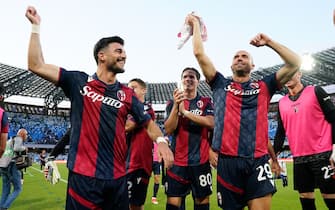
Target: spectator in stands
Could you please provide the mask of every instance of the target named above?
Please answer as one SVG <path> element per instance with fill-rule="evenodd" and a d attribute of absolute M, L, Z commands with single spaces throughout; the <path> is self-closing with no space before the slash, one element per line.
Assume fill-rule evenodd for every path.
<path fill-rule="evenodd" d="M 173 93 L 173 100 L 168 100 L 166 110 L 165 130 L 167 134 L 172 136 L 172 148 L 175 157 L 175 161 L 172 167 L 167 172 L 165 184 L 167 197 L 166 209 L 169 210 L 179 209 L 183 204 L 183 199 L 191 190 L 194 200 L 194 210 L 209 210 L 209 197 L 212 192 L 212 187 L 211 168 L 209 162 L 209 149 L 210 145 L 209 132 L 214 127 L 213 106 L 211 99 L 207 97 L 200 96 L 197 91 L 201 74 L 194 68 L 188 67 L 182 71 L 181 78 L 182 83 L 180 89 L 175 89 Z"/>
<path fill-rule="evenodd" d="M 15 163 L 15 159 L 19 155 L 23 155 L 22 152 L 25 153 L 26 149 L 23 145 L 23 143 L 27 138 L 28 132 L 24 129 L 20 129 L 15 137 L 7 141 L 6 148 L 5 152 L 0 160 L 0 168 L 2 179 L 2 192 L 0 204 L 0 210 L 4 210 L 9 208 L 13 202 L 18 196 L 22 190 L 21 176 L 21 172 L 17 168 Z M 13 185 L 13 190 L 11 193 L 11 185 Z"/>
<path fill-rule="evenodd" d="M 1 122 L 0 127 L 0 157 L 2 156 L 5 150 L 6 146 L 7 138 L 8 140 L 9 124 L 7 112 L 4 109 L 4 97 L 5 89 L 2 83 L 0 83 L 0 118 Z"/>
<path fill-rule="evenodd" d="M 39 155 L 40 165 L 40 170 L 43 170 L 45 166 L 46 162 L 47 154 L 45 149 L 43 149 Z"/>
<path fill-rule="evenodd" d="M 334 173 L 335 149 L 335 107 L 331 100 L 329 95 L 319 86 L 304 86 L 301 81 L 302 72 L 298 71 L 285 85 L 288 90 L 288 94 L 279 100 L 278 111 L 278 127 L 275 139 L 275 152 L 278 153 L 282 148 L 286 134 L 291 152 L 293 156 L 294 172 L 293 170 L 294 180 L 294 189 L 298 191 L 300 195 L 300 201 L 303 209 L 315 209 L 315 201 L 314 188 L 319 188 L 326 204 L 329 209 L 335 209 L 335 180 L 332 176 Z"/>
<path fill-rule="evenodd" d="M 127 160 L 127 179 L 129 195 L 130 210 L 144 210 L 144 203 L 146 199 L 147 190 L 152 170 L 152 161 L 153 157 L 152 153 L 153 145 L 152 141 L 146 130 L 143 126 L 137 126 L 136 122 L 132 116 L 128 114 L 128 119 L 126 124 L 127 140 L 129 143 L 129 148 Z M 155 120 L 155 113 L 151 105 L 151 104 L 145 102 L 145 95 L 147 91 L 147 87 L 145 82 L 138 78 L 131 79 L 128 84 L 128 87 L 132 88 L 140 102 L 144 103 L 144 111 L 150 115 L 152 120 Z"/>
<path fill-rule="evenodd" d="M 243 209 L 247 204 L 249 209 L 254 210 L 270 209 L 272 195 L 275 191 L 273 184 L 272 175 L 268 161 L 269 157 L 268 152 L 268 120 L 267 116 L 270 99 L 280 86 L 286 83 L 295 73 L 299 68 L 300 64 L 300 60 L 299 56 L 284 46 L 274 41 L 264 34 L 259 34 L 251 40 L 250 44 L 258 47 L 267 46 L 279 54 L 285 63 L 276 73 L 266 76 L 261 81 L 252 81 L 250 73 L 254 66 L 253 60 L 250 54 L 242 49 L 234 55 L 231 67 L 233 75 L 231 79 L 223 76 L 215 67 L 205 52 L 201 38 L 200 29 L 199 18 L 190 13 L 186 19 L 186 23 L 190 25 L 193 30 L 193 52 L 199 64 L 206 79 L 213 91 L 213 97 L 215 108 L 215 125 L 211 156 L 211 163 L 217 167 L 217 182 L 218 202 L 220 207 L 224 209 Z M 245 165 L 250 166 L 250 170 L 245 170 Z"/>
<path fill-rule="evenodd" d="M 41 18 L 34 7 L 27 7 L 26 16 L 32 24 L 32 30 L 28 53 L 28 68 L 36 74 L 60 86 L 75 108 L 71 108 L 71 125 L 70 148 L 67 166 L 69 170 L 66 209 L 129 209 L 128 194 L 126 180 L 126 157 L 127 147 L 125 133 L 125 125 L 127 116 L 130 112 L 138 124 L 146 127 L 150 137 L 158 143 L 159 152 L 168 167 L 173 163 L 173 155 L 166 142 L 161 131 L 149 115 L 143 113 L 144 108 L 142 103 L 137 98 L 132 90 L 118 81 L 116 77 L 118 73 L 123 73 L 126 57 L 123 39 L 117 36 L 103 38 L 98 41 L 94 49 L 94 55 L 97 65 L 96 73 L 91 76 L 79 71 L 68 71 L 55 65 L 45 64 L 41 47 L 39 29 Z"/>

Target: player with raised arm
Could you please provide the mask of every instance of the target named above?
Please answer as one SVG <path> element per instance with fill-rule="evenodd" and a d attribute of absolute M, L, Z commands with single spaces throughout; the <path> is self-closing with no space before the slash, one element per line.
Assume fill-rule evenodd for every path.
<path fill-rule="evenodd" d="M 126 180 L 126 157 L 127 147 L 125 133 L 125 125 L 128 113 L 132 115 L 137 123 L 147 128 L 149 136 L 159 144 L 159 153 L 168 168 L 173 162 L 173 155 L 167 144 L 159 127 L 151 120 L 149 115 L 143 113 L 143 105 L 137 98 L 132 90 L 118 81 L 116 77 L 118 73 L 123 73 L 126 60 L 126 56 L 123 39 L 117 36 L 101 38 L 96 44 L 94 50 L 94 55 L 97 65 L 96 73 L 91 75 L 78 71 L 69 71 L 56 65 L 46 64 L 43 57 L 40 41 L 39 29 L 41 18 L 34 7 L 27 7 L 26 16 L 32 24 L 32 31 L 30 39 L 28 54 L 28 69 L 37 75 L 61 87 L 65 94 L 71 100 L 71 124 L 70 147 L 67 165 L 69 172 L 66 205 L 66 209 L 113 209 L 124 210 L 129 209 L 128 194 Z"/>
<path fill-rule="evenodd" d="M 213 97 L 215 108 L 215 126 L 211 154 L 210 152 L 211 163 L 217 166 L 217 181 L 218 203 L 222 209 L 242 209 L 247 205 L 250 210 L 270 210 L 272 194 L 276 191 L 273 184 L 271 169 L 268 162 L 269 158 L 268 151 L 268 118 L 267 116 L 270 100 L 274 93 L 293 76 L 300 66 L 300 60 L 299 56 L 284 46 L 274 41 L 264 34 L 260 33 L 253 38 L 250 43 L 257 47 L 266 46 L 275 51 L 284 61 L 284 65 L 276 72 L 266 76 L 262 80 L 256 81 L 252 80 L 250 74 L 255 65 L 251 56 L 246 50 L 240 50 L 234 55 L 231 67 L 233 75 L 231 79 L 227 78 L 217 71 L 212 62 L 206 54 L 203 45 L 201 37 L 199 19 L 191 13 L 186 17 L 186 21 L 193 29 L 193 52 L 201 68 L 203 73 L 213 92 Z"/>

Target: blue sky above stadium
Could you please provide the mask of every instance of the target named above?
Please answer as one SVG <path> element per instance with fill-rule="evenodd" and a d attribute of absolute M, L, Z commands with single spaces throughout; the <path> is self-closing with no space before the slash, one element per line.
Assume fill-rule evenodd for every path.
<path fill-rule="evenodd" d="M 126 0 L 119 1 L 111 0 L 63 0 L 53 1 L 33 0 L 27 1 L 18 0 L 2 1 L 0 5 L 2 11 L 0 15 L 1 24 L 0 53 L 0 62 L 6 64 L 26 69 L 27 64 L 27 50 L 31 27 L 24 15 L 28 4 L 36 7 L 42 19 L 41 30 L 41 39 L 45 62 L 58 65 L 70 70 L 80 70 L 91 74 L 95 72 L 96 66 L 93 56 L 93 47 L 97 40 L 106 36 L 119 35 L 125 39 L 125 47 L 128 57 L 126 65 L 126 72 L 118 77 L 120 81 L 125 82 L 134 77 L 139 77 L 149 82 L 171 82 L 179 80 L 181 70 L 187 66 L 199 67 L 192 53 L 191 42 L 187 43 L 181 50 L 177 50 L 177 34 L 183 24 L 186 14 L 195 10 L 203 18 L 208 30 L 208 40 L 205 44 L 206 51 L 219 71 L 226 75 L 231 75 L 230 66 L 234 52 L 240 49 L 245 49 L 251 52 L 255 60 L 256 68 L 273 66 L 282 62 L 276 53 L 267 48 L 256 48 L 249 45 L 249 41 L 259 32 L 263 32 L 275 40 L 284 44 L 300 54 L 308 52 L 317 52 L 334 46 L 335 40 L 335 28 L 332 22 L 332 16 L 335 5 L 332 1 L 316 1 L 312 0 L 298 1 L 287 0 L 275 1 L 257 0 L 249 1 L 213 0 L 209 1 L 151 0 L 140 0 L 136 1 Z"/>

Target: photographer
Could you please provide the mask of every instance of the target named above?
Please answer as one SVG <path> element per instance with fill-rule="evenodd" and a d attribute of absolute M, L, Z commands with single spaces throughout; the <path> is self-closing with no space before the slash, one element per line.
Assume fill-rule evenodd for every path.
<path fill-rule="evenodd" d="M 0 160 L 0 164 L 2 179 L 2 194 L 0 204 L 0 208 L 1 210 L 9 208 L 14 200 L 16 199 L 22 190 L 21 178 L 21 174 L 20 170 L 16 167 L 16 158 L 17 158 L 25 154 L 26 149 L 23 145 L 23 143 L 27 138 L 28 133 L 27 130 L 22 128 L 20 129 L 15 137 L 7 141 L 5 152 Z M 13 186 L 13 190 L 11 193 L 11 183 Z"/>

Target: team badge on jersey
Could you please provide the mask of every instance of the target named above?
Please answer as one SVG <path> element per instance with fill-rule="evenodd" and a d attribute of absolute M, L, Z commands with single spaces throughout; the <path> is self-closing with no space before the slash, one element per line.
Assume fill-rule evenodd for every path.
<path fill-rule="evenodd" d="M 124 91 L 122 90 L 118 90 L 117 93 L 117 97 L 120 101 L 124 101 L 126 99 L 126 95 Z"/>
<path fill-rule="evenodd" d="M 204 105 L 203 101 L 199 100 L 198 100 L 196 104 L 197 104 L 197 107 L 201 109 Z"/>

